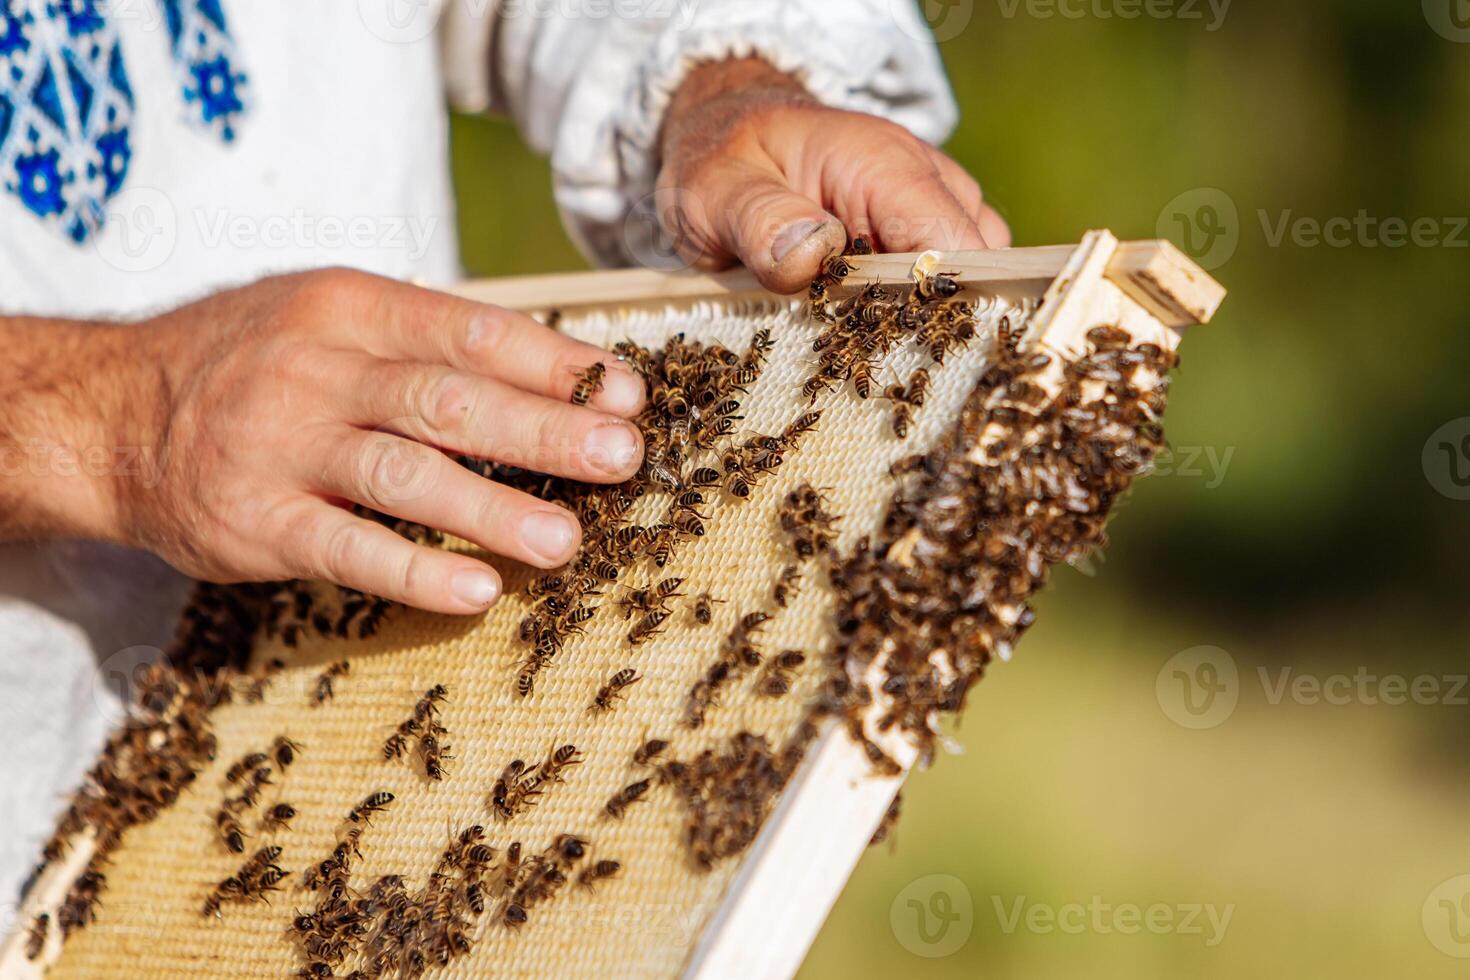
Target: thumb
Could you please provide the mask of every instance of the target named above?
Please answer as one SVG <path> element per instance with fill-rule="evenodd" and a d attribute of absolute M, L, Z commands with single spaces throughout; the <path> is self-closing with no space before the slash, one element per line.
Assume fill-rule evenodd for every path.
<path fill-rule="evenodd" d="M 784 179 L 746 164 L 739 164 L 707 186 L 721 190 L 711 196 L 711 209 L 692 218 L 707 225 L 702 229 L 693 229 L 695 240 L 702 240 L 714 251 L 737 257 L 768 289 L 785 295 L 805 289 L 818 273 L 822 262 L 829 255 L 840 254 L 847 244 L 847 233 L 841 221 L 810 199 L 793 191 Z"/>

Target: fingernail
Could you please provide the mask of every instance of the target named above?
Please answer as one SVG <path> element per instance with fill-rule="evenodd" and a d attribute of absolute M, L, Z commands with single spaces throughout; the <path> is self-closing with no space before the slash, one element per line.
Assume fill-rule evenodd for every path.
<path fill-rule="evenodd" d="M 772 246 L 772 256 L 774 261 L 779 264 L 799 245 L 813 236 L 823 227 L 824 223 L 809 219 L 804 219 L 790 224 L 777 235 Z"/>
<path fill-rule="evenodd" d="M 590 466 L 612 475 L 622 475 L 630 470 L 639 451 L 639 439 L 630 425 L 618 423 L 609 423 L 596 428 L 588 435 L 584 444 L 584 454 Z"/>
<path fill-rule="evenodd" d="M 500 585 L 496 576 L 487 570 L 477 569 L 464 569 L 453 573 L 451 580 L 451 589 L 455 597 L 465 605 L 478 609 L 487 607 L 499 597 Z"/>
<path fill-rule="evenodd" d="M 570 516 L 553 511 L 538 511 L 523 518 L 520 524 L 520 533 L 523 544 L 526 548 L 547 562 L 559 564 L 569 558 L 577 537 L 577 526 Z"/>
<path fill-rule="evenodd" d="M 641 409 L 645 398 L 646 386 L 642 377 L 622 365 L 610 365 L 605 378 L 603 388 L 593 400 L 594 405 L 602 410 L 622 415 L 632 415 Z"/>

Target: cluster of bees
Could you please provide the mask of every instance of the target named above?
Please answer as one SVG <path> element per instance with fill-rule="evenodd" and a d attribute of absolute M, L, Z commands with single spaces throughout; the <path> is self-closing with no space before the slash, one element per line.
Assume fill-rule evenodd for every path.
<path fill-rule="evenodd" d="M 431 780 L 438 781 L 444 777 L 443 761 L 452 758 L 449 751 L 450 746 L 444 739 L 448 732 L 439 719 L 438 706 L 448 698 L 448 691 L 444 684 L 437 684 L 427 690 L 415 704 L 412 714 L 398 725 L 394 732 L 385 740 L 381 751 L 385 761 L 402 758 L 409 754 L 410 744 L 414 746 L 413 754 L 422 764 L 425 776 Z"/>
<path fill-rule="evenodd" d="M 516 675 L 516 690 L 522 697 L 533 694 L 537 678 L 551 665 L 569 638 L 582 634 L 601 606 L 595 603 L 631 569 L 647 559 L 658 570 L 668 565 L 681 544 L 704 535 L 709 517 L 706 507 L 721 490 L 736 501 L 748 498 L 759 481 L 775 471 L 820 420 L 820 412 L 806 412 L 776 435 L 754 435 L 737 444 L 721 445 L 733 438 L 740 416 L 741 396 L 759 379 L 773 344 L 769 331 L 761 330 L 743 355 L 717 344 L 690 343 L 678 334 L 656 352 L 626 341 L 612 349 L 644 377 L 649 389 L 648 405 L 636 421 L 645 436 L 645 458 L 638 475 L 621 485 L 600 487 L 518 471 L 506 471 L 465 459 L 470 468 L 569 508 L 585 528 L 581 550 L 565 569 L 533 579 L 526 591 L 534 606 L 519 626 L 520 640 L 533 648 Z M 625 588 L 617 601 L 630 625 L 625 637 L 630 647 L 645 643 L 667 630 L 682 579 L 666 578 L 641 588 Z M 653 494 L 665 499 L 660 521 L 646 525 L 635 523 L 630 516 L 637 503 Z M 709 616 L 710 597 L 702 595 L 695 605 L 695 617 Z M 579 377 L 575 397 L 590 380 L 585 373 Z"/>
<path fill-rule="evenodd" d="M 830 554 L 837 536 L 836 526 L 841 518 L 830 511 L 827 499 L 821 491 L 807 484 L 803 484 L 787 494 L 779 514 L 780 527 L 787 536 L 798 559 L 803 560 L 816 556 Z M 783 571 L 783 582 L 787 573 Z"/>
<path fill-rule="evenodd" d="M 544 761 L 528 765 L 521 759 L 514 760 L 504 769 L 491 790 L 489 798 L 489 809 L 498 820 L 508 821 L 536 804 L 548 786 L 564 782 L 569 769 L 584 762 L 582 754 L 574 744 L 567 743 L 555 748 Z"/>
<path fill-rule="evenodd" d="M 268 902 L 270 893 L 281 891 L 280 884 L 290 873 L 276 863 L 282 852 L 281 845 L 269 845 L 258 850 L 242 865 L 236 873 L 220 881 L 209 893 L 202 908 L 202 915 L 221 917 L 221 906 L 226 902 L 243 903 L 256 900 Z"/>
<path fill-rule="evenodd" d="M 695 866 L 708 871 L 719 860 L 741 854 L 753 841 L 816 732 L 814 725 L 804 723 L 783 750 L 774 750 L 765 736 L 743 731 L 731 737 L 726 750 L 706 749 L 690 760 L 666 763 L 662 772 L 686 808 L 685 843 Z"/>
<path fill-rule="evenodd" d="M 269 752 L 251 752 L 237 760 L 226 772 L 226 793 L 238 787 L 239 794 L 226 796 L 215 815 L 215 827 L 222 842 L 231 852 L 244 853 L 246 835 L 241 819 L 256 807 L 265 788 L 274 784 L 271 778 L 274 771 L 272 763 L 283 773 L 294 761 L 302 747 L 284 734 L 276 738 Z M 278 802 L 267 809 L 259 822 L 259 831 L 268 833 L 288 826 L 296 811 L 288 802 Z"/>
<path fill-rule="evenodd" d="M 403 874 L 382 875 L 365 889 L 351 885 L 351 854 L 356 853 L 359 825 L 392 801 L 389 793 L 367 798 L 348 818 L 349 827 L 316 886 L 324 896 L 312 910 L 297 914 L 289 929 L 306 964 L 298 975 L 307 978 L 331 978 L 350 960 L 358 965 L 347 978 L 416 977 L 472 952 L 481 918 L 495 904 L 494 916 L 506 928 L 515 929 L 529 921 L 531 910 L 552 900 L 572 880 L 587 888 L 618 875 L 623 865 L 612 859 L 590 860 L 589 841 L 572 833 L 559 834 L 540 854 L 525 854 L 522 842 L 512 842 L 503 853 L 486 842 L 486 829 L 478 824 L 454 833 L 420 889 L 411 890 Z"/>
<path fill-rule="evenodd" d="M 839 645 L 823 708 L 845 716 L 848 728 L 880 769 L 898 768 L 871 739 L 865 727 L 870 705 L 882 699 L 876 722 L 879 732 L 898 726 L 918 739 L 925 761 L 933 755 L 939 714 L 959 712 L 993 656 L 1008 660 L 1013 645 L 1035 619 L 1027 603 L 1056 561 L 1075 561 L 1106 542 L 1104 528 L 1111 506 L 1164 445 L 1161 417 L 1174 354 L 1151 344 L 1134 344 L 1127 331 L 1104 325 L 1088 332 L 1088 349 L 1053 366 L 1054 352 L 1021 353 L 1013 329 L 1003 329 L 994 361 L 965 403 L 958 424 L 929 454 L 902 460 L 892 468 L 898 485 L 879 534 L 829 569 L 838 598 Z M 880 690 L 848 682 L 881 657 Z"/>
<path fill-rule="evenodd" d="M 961 287 L 951 273 L 922 277 L 906 297 L 898 288 L 877 283 L 867 285 L 845 300 L 834 301 L 833 293 L 853 271 L 845 256 L 829 257 L 809 292 L 809 310 L 813 319 L 826 325 L 811 347 L 820 354 L 817 369 L 804 383 L 802 393 L 811 400 L 850 381 L 857 397 L 866 400 L 880 387 L 877 377 L 884 359 L 896 348 L 912 341 L 941 367 L 950 352 L 967 347 L 976 338 L 977 324 L 974 305 L 959 297 Z M 882 394 L 893 407 L 892 428 L 898 439 L 907 438 L 915 412 L 924 404 L 931 380 L 928 368 L 914 369 L 907 382 L 882 385 Z"/>
<path fill-rule="evenodd" d="M 110 736 L 97 762 L 88 772 L 43 850 L 42 860 L 26 882 L 22 897 L 47 867 L 67 854 L 71 840 L 90 828 L 95 833 L 92 857 L 84 870 L 71 885 L 54 918 L 37 916 L 31 922 L 32 933 L 41 937 L 34 947 L 38 955 L 51 924 L 60 929 L 63 938 L 93 922 L 97 903 L 106 884 L 105 867 L 128 829 L 151 820 L 173 803 L 215 756 L 218 742 L 207 720 L 211 701 L 233 696 L 234 687 L 228 679 L 203 684 L 197 676 L 162 663 L 139 667 L 134 676 L 137 689 L 128 722 Z"/>

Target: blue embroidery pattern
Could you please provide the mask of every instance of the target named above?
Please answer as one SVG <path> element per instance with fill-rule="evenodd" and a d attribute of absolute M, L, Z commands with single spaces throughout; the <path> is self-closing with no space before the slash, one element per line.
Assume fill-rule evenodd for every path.
<path fill-rule="evenodd" d="M 103 221 L 103 202 L 121 186 L 131 155 L 128 139 L 133 102 L 115 32 L 97 12 L 97 0 L 70 0 L 60 3 L 37 0 L 4 0 L 0 10 L 0 182 L 37 216 L 55 223 L 76 242 L 85 242 Z"/>
<path fill-rule="evenodd" d="M 105 222 L 105 202 L 122 189 L 133 153 L 128 137 L 135 104 L 115 26 L 104 16 L 106 0 L 0 0 L 0 184 L 35 215 L 59 228 L 78 244 L 87 242 Z M 234 67 L 239 60 L 218 0 L 162 0 L 171 46 L 191 118 L 229 143 L 235 138 L 237 120 L 245 112 L 245 74 Z"/>
<path fill-rule="evenodd" d="M 236 119 L 245 112 L 246 75 L 236 69 L 237 55 L 219 0 L 162 0 L 176 66 L 180 74 L 184 96 L 195 122 L 217 132 L 226 143 L 234 141 Z"/>

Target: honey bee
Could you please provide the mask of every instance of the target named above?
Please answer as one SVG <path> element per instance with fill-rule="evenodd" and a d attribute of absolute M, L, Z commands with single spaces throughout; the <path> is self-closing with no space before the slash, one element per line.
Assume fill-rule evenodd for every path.
<path fill-rule="evenodd" d="M 401 757 L 406 749 L 408 740 L 418 734 L 421 726 L 415 719 L 409 718 L 400 724 L 395 732 L 385 741 L 382 751 L 385 761 Z"/>
<path fill-rule="evenodd" d="M 668 741 L 655 738 L 647 741 L 636 750 L 633 755 L 633 761 L 640 765 L 648 765 L 668 748 Z"/>
<path fill-rule="evenodd" d="M 571 397 L 571 403 L 579 406 L 586 405 L 592 397 L 602 390 L 606 371 L 606 363 L 599 361 L 578 372 L 576 382 Z"/>
<path fill-rule="evenodd" d="M 717 486 L 721 483 L 721 476 L 718 470 L 711 467 L 701 467 L 693 471 L 689 478 L 688 483 L 689 487 L 702 488 Z"/>
<path fill-rule="evenodd" d="M 472 880 L 465 887 L 465 901 L 476 916 L 483 915 L 485 908 L 484 897 L 480 882 Z"/>
<path fill-rule="evenodd" d="M 957 273 L 941 273 L 931 276 L 925 276 L 920 278 L 915 287 L 914 292 L 915 297 L 924 303 L 928 303 L 951 299 L 960 291 L 960 286 L 956 279 Z"/>
<path fill-rule="evenodd" d="M 385 811 L 388 805 L 394 801 L 395 797 L 393 793 L 386 791 L 380 791 L 369 795 L 350 812 L 347 819 L 353 823 L 363 822 L 371 824 L 370 816 L 375 813 L 380 813 Z"/>
<path fill-rule="evenodd" d="M 790 691 L 790 675 L 805 662 L 805 654 L 798 650 L 783 650 L 769 662 L 758 686 L 758 693 L 767 697 L 781 697 Z"/>
<path fill-rule="evenodd" d="M 291 765 L 294 761 L 296 754 L 302 750 L 302 745 L 283 735 L 279 735 L 273 744 L 272 754 L 276 762 L 283 770 Z"/>
<path fill-rule="evenodd" d="M 749 498 L 755 485 L 744 472 L 736 472 L 730 475 L 727 488 L 731 495 L 740 499 Z"/>
<path fill-rule="evenodd" d="M 1103 350 L 1127 347 L 1132 342 L 1132 336 L 1127 331 L 1116 325 L 1100 325 L 1089 329 L 1086 333 L 1086 339 L 1098 349 Z"/>
<path fill-rule="evenodd" d="M 794 447 L 801 436 L 816 429 L 823 413 L 820 409 L 805 413 L 797 418 L 786 427 L 781 438 L 784 447 Z"/>
<path fill-rule="evenodd" d="M 795 565 L 787 565 L 783 569 L 778 580 L 773 589 L 773 598 L 780 607 L 785 608 L 798 590 L 801 574 L 799 566 Z"/>
<path fill-rule="evenodd" d="M 561 834 L 554 841 L 552 849 L 564 863 L 571 864 L 581 859 L 586 854 L 587 841 L 572 834 Z"/>
<path fill-rule="evenodd" d="M 624 697 L 623 690 L 642 679 L 633 668 L 625 668 L 615 673 L 603 687 L 598 692 L 589 710 L 594 711 L 606 711 L 611 710 L 616 701 Z"/>
<path fill-rule="evenodd" d="M 603 859 L 598 861 L 593 865 L 583 870 L 578 878 L 579 885 L 591 889 L 600 881 L 616 877 L 621 869 L 621 864 L 614 860 Z"/>
<path fill-rule="evenodd" d="M 226 781 L 232 784 L 239 783 L 241 779 L 258 768 L 263 763 L 267 761 L 268 756 L 264 753 L 256 752 L 244 756 L 230 767 L 226 774 Z"/>
<path fill-rule="evenodd" d="M 581 754 L 574 744 L 564 744 L 556 749 L 551 756 L 541 767 L 541 781 L 562 782 L 561 772 L 569 766 L 581 764 L 582 760 Z"/>
<path fill-rule="evenodd" d="M 710 625 L 713 617 L 713 604 L 721 603 L 725 600 L 714 599 L 707 591 L 699 595 L 693 605 L 693 616 L 700 625 Z"/>
<path fill-rule="evenodd" d="M 261 829 L 267 832 L 272 832 L 278 829 L 289 829 L 289 821 L 295 817 L 297 812 L 293 806 L 287 803 L 278 803 L 271 808 L 261 822 Z"/>
<path fill-rule="evenodd" d="M 350 663 L 343 659 L 332 664 L 316 680 L 312 705 L 319 706 L 334 697 L 334 683 L 336 678 L 344 676 L 350 672 Z"/>
<path fill-rule="evenodd" d="M 627 634 L 628 641 L 631 645 L 638 646 L 664 631 L 662 624 L 668 619 L 669 615 L 667 611 L 662 610 L 649 613 L 641 618 Z"/>
<path fill-rule="evenodd" d="M 447 700 L 447 688 L 442 684 L 437 684 L 427 690 L 417 703 L 414 710 L 414 719 L 421 721 L 436 713 L 438 704 Z"/>
<path fill-rule="evenodd" d="M 852 366 L 851 377 L 855 392 L 860 399 L 866 399 L 870 396 L 873 382 L 870 363 L 865 360 L 859 360 Z"/>
<path fill-rule="evenodd" d="M 428 778 L 436 782 L 443 778 L 444 772 L 442 765 L 443 760 L 453 758 L 448 754 L 447 746 L 443 745 L 435 735 L 426 732 L 419 740 L 418 751 L 425 768 L 425 773 Z"/>
<path fill-rule="evenodd" d="M 34 960 L 38 958 L 44 947 L 48 933 L 50 921 L 50 913 L 43 912 L 36 915 L 28 929 L 25 955 L 28 960 Z"/>
<path fill-rule="evenodd" d="M 588 566 L 588 571 L 597 578 L 606 581 L 614 581 L 618 578 L 619 570 L 617 566 L 604 559 L 593 559 Z"/>
<path fill-rule="evenodd" d="M 921 368 L 914 371 L 910 378 L 905 397 L 906 403 L 916 408 L 924 405 L 930 383 L 930 373 L 926 370 Z"/>
<path fill-rule="evenodd" d="M 773 618 L 770 614 L 760 610 L 746 614 L 740 621 L 737 628 L 738 633 L 741 637 L 760 629 Z"/>
<path fill-rule="evenodd" d="M 808 399 L 809 403 L 814 403 L 818 395 L 827 391 L 832 387 L 832 380 L 824 374 L 818 373 L 807 379 L 801 389 L 802 395 Z"/>
<path fill-rule="evenodd" d="M 215 829 L 219 831 L 219 838 L 225 842 L 225 846 L 238 854 L 245 854 L 245 833 L 238 820 L 227 810 L 222 810 L 215 814 Z"/>
<path fill-rule="evenodd" d="M 895 436 L 901 439 L 907 438 L 912 420 L 912 407 L 905 403 L 900 402 L 893 405 L 892 430 Z"/>
<path fill-rule="evenodd" d="M 874 251 L 872 243 L 868 237 L 862 234 L 854 236 L 849 245 L 847 254 L 851 255 L 860 256 L 871 255 Z"/>
<path fill-rule="evenodd" d="M 507 904 L 502 914 L 502 923 L 508 928 L 517 928 L 525 923 L 529 919 L 526 910 L 519 904 L 512 902 Z"/>
<path fill-rule="evenodd" d="M 633 783 L 626 786 L 608 800 L 603 811 L 609 816 L 616 819 L 621 819 L 624 815 L 628 806 L 639 800 L 646 794 L 652 783 L 648 778 Z"/>

